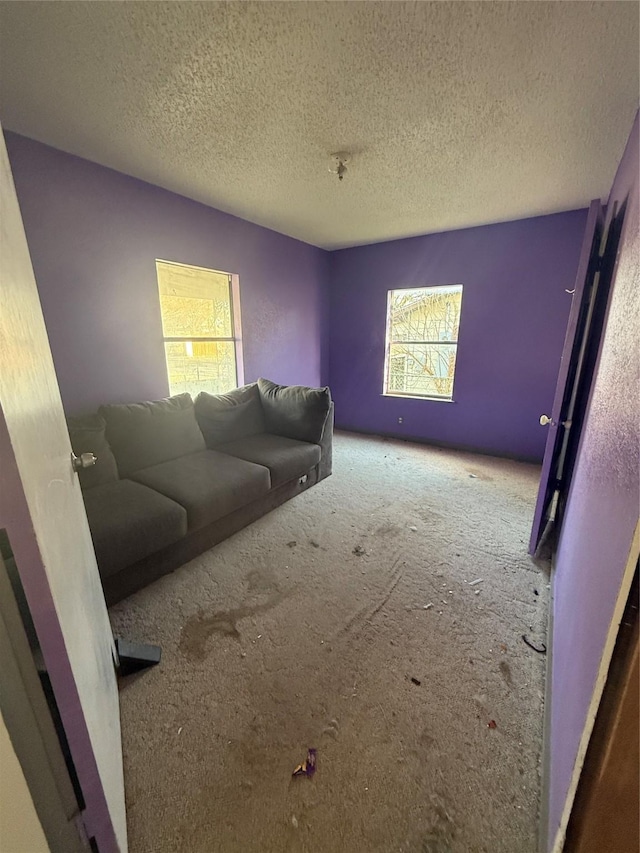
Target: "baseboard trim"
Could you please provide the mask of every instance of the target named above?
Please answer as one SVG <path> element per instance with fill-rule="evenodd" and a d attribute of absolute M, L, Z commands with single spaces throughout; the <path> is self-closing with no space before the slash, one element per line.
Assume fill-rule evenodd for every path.
<path fill-rule="evenodd" d="M 511 460 L 541 466 L 541 458 L 515 454 L 469 445 L 460 444 L 421 437 L 409 436 L 391 432 L 382 432 L 344 426 L 336 425 L 334 430 L 338 431 L 381 438 L 391 439 L 445 449 L 454 450 L 486 456 Z"/>

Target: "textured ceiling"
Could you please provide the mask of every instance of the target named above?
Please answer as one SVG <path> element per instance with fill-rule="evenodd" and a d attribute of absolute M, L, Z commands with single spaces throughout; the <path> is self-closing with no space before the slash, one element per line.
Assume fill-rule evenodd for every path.
<path fill-rule="evenodd" d="M 638 4 L 634 2 L 256 2 L 80 2 L 4 2 L 0 4 L 1 118 L 5 127 L 320 246 L 332 248 L 572 209 L 607 193 L 638 103 Z M 344 182 L 327 172 L 328 153 L 346 149 L 354 155 Z"/>

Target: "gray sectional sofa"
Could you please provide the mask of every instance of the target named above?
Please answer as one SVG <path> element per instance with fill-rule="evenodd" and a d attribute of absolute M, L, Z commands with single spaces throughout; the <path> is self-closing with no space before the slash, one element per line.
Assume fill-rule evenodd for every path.
<path fill-rule="evenodd" d="M 102 406 L 95 415 L 68 420 L 72 448 L 77 455 L 90 452 L 98 458 L 95 466 L 80 470 L 80 482 L 106 600 L 110 606 L 202 552 L 332 473 L 333 405 L 328 388 L 315 389 L 298 386 L 281 386 L 263 379 L 218 397 L 201 392 L 194 402 L 187 393 L 160 401 Z"/>

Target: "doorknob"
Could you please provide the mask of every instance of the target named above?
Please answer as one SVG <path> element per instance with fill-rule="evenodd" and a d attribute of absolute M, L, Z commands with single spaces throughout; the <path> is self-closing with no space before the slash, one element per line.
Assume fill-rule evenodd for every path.
<path fill-rule="evenodd" d="M 544 426 L 549 424 L 553 425 L 554 423 L 552 418 L 544 414 L 542 416 L 541 414 L 539 421 L 540 425 Z"/>
<path fill-rule="evenodd" d="M 93 453 L 89 452 L 82 453 L 78 458 L 72 451 L 71 458 L 73 471 L 77 472 L 82 469 L 91 467 L 96 464 L 97 458 Z"/>

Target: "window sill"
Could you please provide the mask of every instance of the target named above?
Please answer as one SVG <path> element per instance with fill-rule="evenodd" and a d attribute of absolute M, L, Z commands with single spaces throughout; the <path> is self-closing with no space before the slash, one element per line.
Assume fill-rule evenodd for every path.
<path fill-rule="evenodd" d="M 456 401 L 451 398 L 424 396 L 420 395 L 400 394 L 383 392 L 380 396 L 393 399 L 409 399 L 430 401 L 448 403 L 455 403 Z"/>

